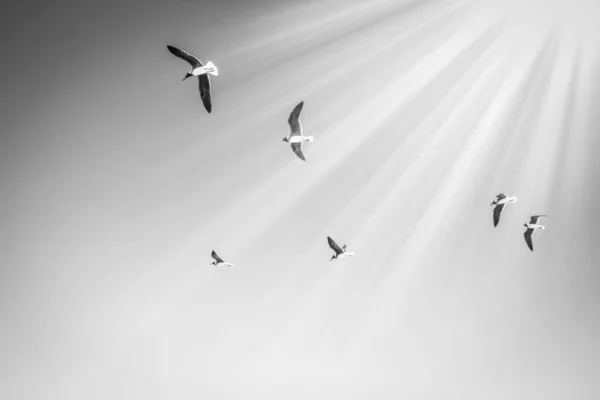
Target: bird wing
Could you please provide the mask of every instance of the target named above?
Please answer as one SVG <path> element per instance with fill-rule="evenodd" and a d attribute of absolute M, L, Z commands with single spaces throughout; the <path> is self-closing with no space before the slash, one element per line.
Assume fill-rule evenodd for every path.
<path fill-rule="evenodd" d="M 210 83 L 210 79 L 207 73 L 202 75 L 198 76 L 199 80 L 199 89 L 201 98 L 206 109 L 211 114 L 212 106 L 211 87 Z"/>
<path fill-rule="evenodd" d="M 531 218 L 529 223 L 532 224 L 537 224 L 540 217 L 544 217 L 547 215 L 534 215 L 529 218 Z"/>
<path fill-rule="evenodd" d="M 533 251 L 532 236 L 534 229 L 530 228 L 528 228 L 524 233 L 524 237 L 527 244 L 531 251 Z"/>
<path fill-rule="evenodd" d="M 299 122 L 299 117 L 303 107 L 303 100 L 294 108 L 290 114 L 288 119 L 288 123 L 290 126 L 291 132 L 290 136 L 294 136 L 298 135 L 302 136 L 302 126 L 300 120 Z"/>
<path fill-rule="evenodd" d="M 502 211 L 505 206 L 505 204 L 497 204 L 493 211 L 493 219 L 494 227 L 496 227 L 498 225 Z"/>
<path fill-rule="evenodd" d="M 211 254 L 211 255 L 217 262 L 218 263 L 222 263 L 224 262 L 222 258 L 220 258 L 214 250 L 213 250 Z"/>
<path fill-rule="evenodd" d="M 185 51 L 169 45 L 167 45 L 168 50 L 174 55 L 188 62 L 192 67 L 203 66 L 202 62 L 197 58 L 191 54 Z"/>
<path fill-rule="evenodd" d="M 336 254 L 340 254 L 344 252 L 343 251 L 332 238 L 328 236 L 327 238 L 330 248 L 336 252 Z"/>
<path fill-rule="evenodd" d="M 302 143 L 293 143 L 292 142 L 291 147 L 294 152 L 301 160 L 306 161 L 302 151 Z"/>

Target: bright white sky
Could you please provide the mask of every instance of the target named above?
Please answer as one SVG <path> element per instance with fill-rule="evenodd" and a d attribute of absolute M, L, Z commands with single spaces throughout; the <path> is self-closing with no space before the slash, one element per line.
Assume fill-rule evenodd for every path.
<path fill-rule="evenodd" d="M 302 399 L 306 398 L 385 399 L 596 399 L 600 393 L 596 375 L 600 367 L 597 247 L 600 217 L 596 211 L 599 89 L 597 33 L 598 5 L 592 2 L 400 1 L 214 1 L 112 5 L 23 3 L 6 12 L 2 42 L 14 54 L 0 66 L 3 79 L 0 183 L 4 189 L 0 201 L 0 386 L 10 399 Z M 194 80 L 181 81 L 189 67 L 166 51 L 169 43 L 216 63 L 221 74 L 213 79 L 213 114 L 205 113 Z M 316 140 L 305 147 L 305 164 L 279 139 L 288 132 L 287 115 L 300 100 L 306 101 L 301 117 L 305 132 Z M 524 224 L 533 213 L 545 213 L 547 230 L 535 234 L 532 254 L 523 241 Z M 490 203 L 499 191 L 519 198 L 508 206 L 497 229 L 493 229 Z M 330 264 L 326 235 L 348 245 L 357 257 Z M 210 268 L 212 248 L 236 268 Z"/>

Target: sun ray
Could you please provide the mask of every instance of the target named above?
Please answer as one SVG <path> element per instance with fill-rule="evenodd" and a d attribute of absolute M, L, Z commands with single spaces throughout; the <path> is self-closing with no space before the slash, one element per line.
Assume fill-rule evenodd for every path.
<path fill-rule="evenodd" d="M 397 299 L 402 289 L 415 280 L 411 276 L 419 264 L 419 260 L 431 242 L 432 237 L 443 223 L 444 217 L 453 205 L 454 199 L 459 187 L 467 181 L 467 172 L 478 157 L 480 157 L 486 149 L 485 142 L 490 135 L 499 134 L 495 126 L 510 102 L 514 100 L 513 95 L 521 84 L 532 61 L 527 59 L 512 67 L 509 76 L 503 84 L 475 130 L 471 135 L 460 155 L 457 156 L 455 165 L 450 170 L 447 177 L 435 196 L 432 197 L 428 209 L 423 213 L 416 229 L 406 243 L 405 250 L 396 262 L 401 268 L 391 273 L 378 292 L 372 306 L 373 312 L 365 326 L 369 326 L 369 333 L 373 335 L 385 335 L 390 332 L 389 307 L 385 304 L 403 304 Z"/>

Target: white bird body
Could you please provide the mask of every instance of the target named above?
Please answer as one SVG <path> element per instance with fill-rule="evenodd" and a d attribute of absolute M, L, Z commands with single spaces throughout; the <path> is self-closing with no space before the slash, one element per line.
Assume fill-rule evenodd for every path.
<path fill-rule="evenodd" d="M 541 229 L 545 229 L 545 226 L 537 224 L 533 224 L 527 223 L 524 225 L 529 229 L 535 229 L 533 230 Z"/>
<path fill-rule="evenodd" d="M 210 74 L 216 76 L 218 76 L 218 70 L 216 66 L 210 61 L 205 65 L 196 67 L 191 70 L 190 69 L 190 74 L 194 76 L 198 76 L 209 73 Z"/>
<path fill-rule="evenodd" d="M 217 267 L 224 266 L 226 266 L 231 267 L 235 265 L 230 263 L 224 262 L 220 263 L 218 262 L 214 262 L 209 265 L 213 265 Z"/>
<path fill-rule="evenodd" d="M 290 144 L 294 143 L 313 142 L 314 142 L 314 137 L 312 136 L 289 136 L 288 135 L 287 140 Z"/>
<path fill-rule="evenodd" d="M 509 197 L 502 199 L 496 201 L 496 204 L 505 204 L 509 202 L 516 202 L 517 200 L 517 198 L 513 196 L 512 196 L 510 197 Z"/>

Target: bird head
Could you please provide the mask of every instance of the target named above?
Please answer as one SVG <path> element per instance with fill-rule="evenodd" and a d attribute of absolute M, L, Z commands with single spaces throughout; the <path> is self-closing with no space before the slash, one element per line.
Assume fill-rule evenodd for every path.
<path fill-rule="evenodd" d="M 188 72 L 183 79 L 184 82 L 188 77 L 194 76 Z"/>
<path fill-rule="evenodd" d="M 289 141 L 288 137 L 284 137 L 280 140 L 283 142 L 288 142 Z"/>
<path fill-rule="evenodd" d="M 331 257 L 330 261 L 334 260 L 335 259 L 337 255 L 335 254 Z"/>

